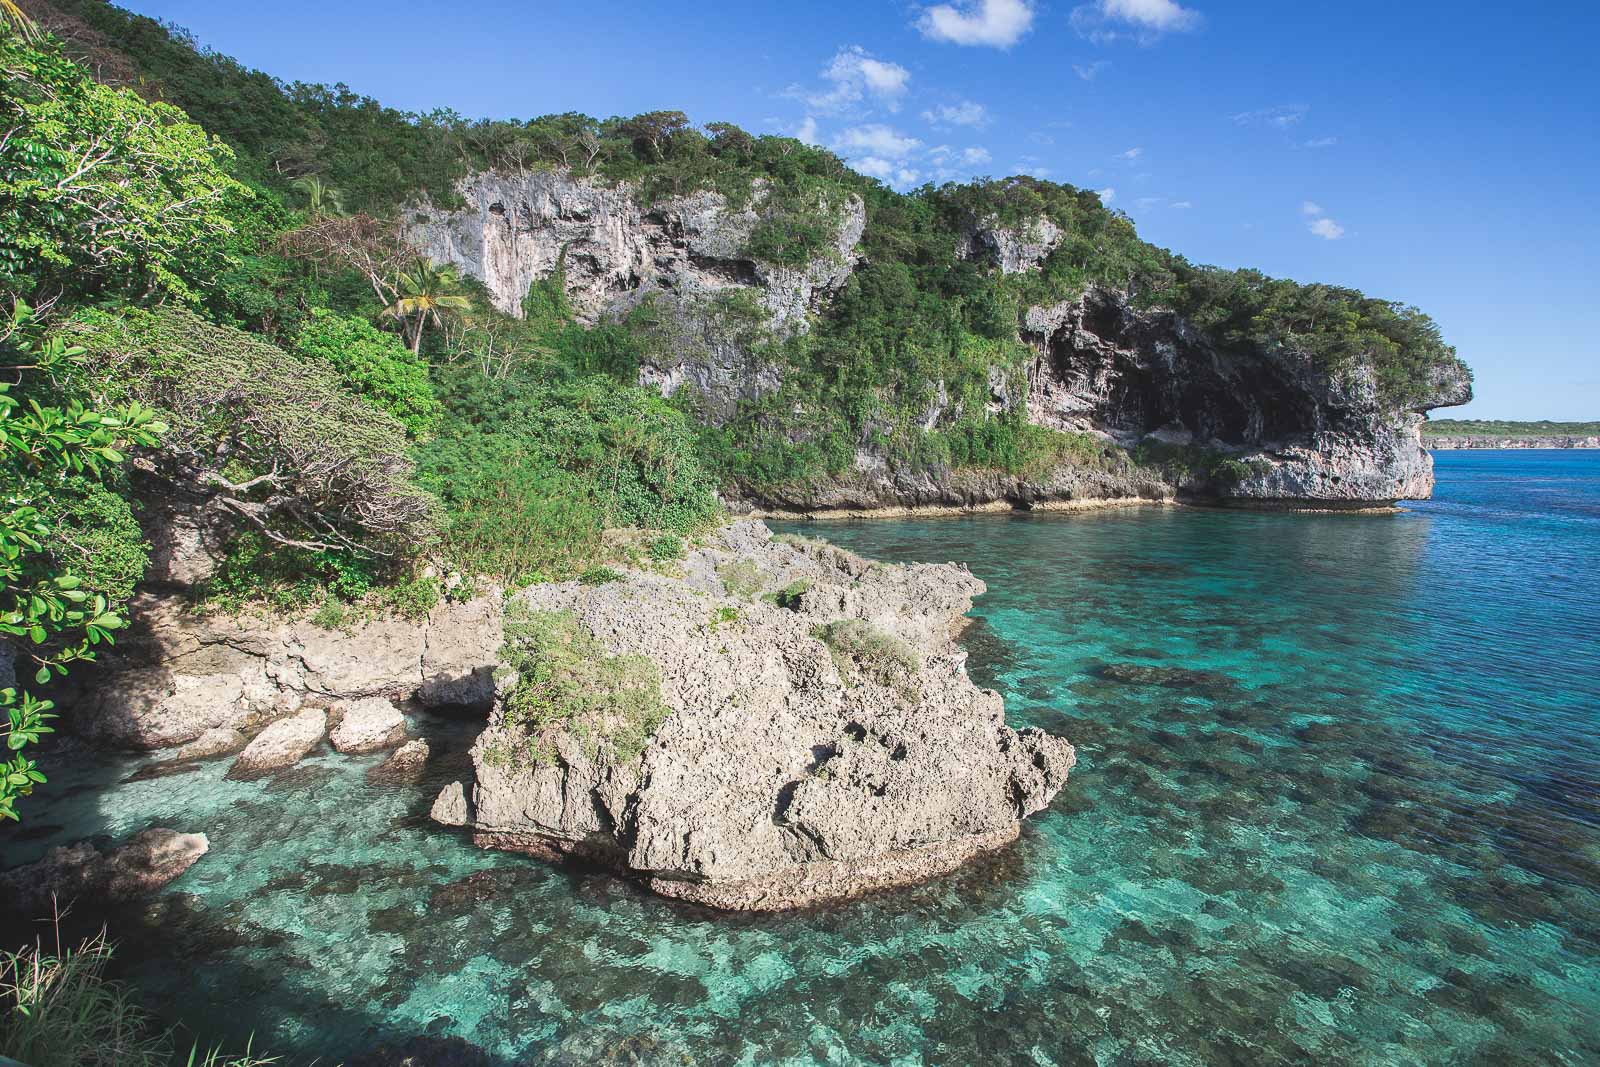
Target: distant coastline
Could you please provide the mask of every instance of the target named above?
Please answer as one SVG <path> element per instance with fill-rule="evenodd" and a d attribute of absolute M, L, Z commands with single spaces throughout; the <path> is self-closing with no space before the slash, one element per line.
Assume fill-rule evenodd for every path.
<path fill-rule="evenodd" d="M 1424 445 L 1431 449 L 1585 449 L 1600 448 L 1600 422 L 1576 422 L 1473 420 L 1436 419 L 1425 423 L 1422 429 Z"/>

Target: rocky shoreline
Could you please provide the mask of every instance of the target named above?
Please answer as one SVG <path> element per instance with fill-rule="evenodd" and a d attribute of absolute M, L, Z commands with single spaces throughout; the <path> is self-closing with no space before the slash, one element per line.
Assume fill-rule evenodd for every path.
<path fill-rule="evenodd" d="M 1600 435 L 1545 435 L 1523 436 L 1471 435 L 1426 435 L 1422 438 L 1424 446 L 1431 450 L 1498 449 L 1512 450 L 1585 449 L 1600 449 Z"/>
<path fill-rule="evenodd" d="M 173 596 L 145 596 L 132 635 L 82 677 L 72 727 L 98 745 L 166 751 L 145 776 L 178 773 L 198 759 L 233 758 L 228 778 L 274 776 L 329 743 L 342 753 L 396 750 L 372 780 L 414 778 L 430 756 L 424 743 L 408 740 L 395 702 L 487 716 L 472 752 L 472 777 L 448 785 L 433 806 L 435 821 L 466 830 L 480 846 L 605 866 L 663 895 L 726 910 L 775 910 L 838 900 L 943 874 L 1018 837 L 1023 818 L 1045 808 L 1065 783 L 1076 756 L 1066 739 L 1006 725 L 1000 695 L 973 685 L 954 639 L 983 583 L 956 564 L 885 565 L 806 538 L 774 537 L 762 523 L 743 519 L 705 536 L 680 560 L 637 566 L 597 585 L 571 581 L 439 606 L 423 620 L 381 619 L 339 632 L 300 621 L 194 616 Z"/>

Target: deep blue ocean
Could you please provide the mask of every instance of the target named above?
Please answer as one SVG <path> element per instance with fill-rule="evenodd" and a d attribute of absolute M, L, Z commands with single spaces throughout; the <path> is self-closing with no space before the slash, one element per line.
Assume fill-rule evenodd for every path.
<path fill-rule="evenodd" d="M 1437 497 L 1393 515 L 1303 515 L 1164 508 L 806 525 L 803 530 L 880 559 L 965 561 L 989 586 L 964 637 L 974 677 L 1004 693 L 1012 720 L 1062 733 L 1078 746 L 1080 765 L 1053 807 L 1030 821 L 1019 843 L 938 882 L 838 907 L 777 917 L 726 916 L 660 901 L 612 878 L 479 851 L 424 819 L 438 785 L 456 775 L 475 725 L 420 717 L 413 725 L 449 751 L 428 783 L 398 791 L 365 783 L 370 758 L 323 755 L 268 783 L 224 782 L 225 759 L 184 775 L 122 783 L 143 761 L 128 758 L 59 773 L 3 841 L 8 863 L 31 859 L 50 843 L 159 825 L 209 833 L 213 851 L 151 904 L 114 917 L 124 972 L 153 1008 L 195 1030 L 327 1065 L 387 1035 L 422 1032 L 472 1041 L 500 1063 L 767 1064 L 1600 1064 L 1600 452 L 1439 452 Z"/>

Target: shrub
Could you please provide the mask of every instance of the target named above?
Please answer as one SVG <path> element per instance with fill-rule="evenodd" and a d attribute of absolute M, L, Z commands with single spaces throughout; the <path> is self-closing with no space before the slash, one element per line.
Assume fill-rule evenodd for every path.
<path fill-rule="evenodd" d="M 585 569 L 579 576 L 579 583 L 586 586 L 595 586 L 620 581 L 624 578 L 623 574 L 607 566 L 597 565 Z"/>
<path fill-rule="evenodd" d="M 816 627 L 812 633 L 827 645 L 841 674 L 848 681 L 858 670 L 881 685 L 904 689 L 912 683 L 920 662 L 915 650 L 902 639 L 862 620 L 843 619 Z"/>
<path fill-rule="evenodd" d="M 571 612 L 533 611 L 515 600 L 507 606 L 501 661 L 518 672 L 518 679 L 506 701 L 503 725 L 523 738 L 522 751 L 536 763 L 553 758 L 548 746 L 551 730 L 578 736 L 592 759 L 605 747 L 616 762 L 625 763 L 637 758 L 670 711 L 661 701 L 659 672 L 652 661 L 641 655 L 612 656 Z"/>
<path fill-rule="evenodd" d="M 413 438 L 426 436 L 435 428 L 442 410 L 430 384 L 426 360 L 412 353 L 397 335 L 379 330 L 363 318 L 338 314 L 319 307 L 302 326 L 295 340 L 294 351 L 304 359 L 320 362 L 334 369 L 349 390 L 396 417 Z"/>
<path fill-rule="evenodd" d="M 716 567 L 716 573 L 723 583 L 727 595 L 745 599 L 750 599 L 760 594 L 765 586 L 766 578 L 755 561 L 747 558 L 741 558 L 736 560 L 726 562 Z"/>
<path fill-rule="evenodd" d="M 801 610 L 804 595 L 811 587 L 810 581 L 806 579 L 798 579 L 782 589 L 771 595 L 774 604 L 784 609 L 797 612 Z"/>
<path fill-rule="evenodd" d="M 96 310 L 80 310 L 63 328 L 64 335 L 85 348 L 83 387 L 109 402 L 137 400 L 166 413 L 172 429 L 163 439 L 163 473 L 214 493 L 230 512 L 271 538 L 315 549 L 374 542 L 409 547 L 426 538 L 434 522 L 434 501 L 412 483 L 413 467 L 403 426 L 394 417 L 349 393 L 331 367 L 303 361 L 244 332 L 211 324 L 182 308 L 164 307 L 149 311 L 129 307 L 117 314 Z"/>
<path fill-rule="evenodd" d="M 653 562 L 662 563 L 685 558 L 686 551 L 683 539 L 673 534 L 661 534 L 651 537 L 646 547 Z"/>

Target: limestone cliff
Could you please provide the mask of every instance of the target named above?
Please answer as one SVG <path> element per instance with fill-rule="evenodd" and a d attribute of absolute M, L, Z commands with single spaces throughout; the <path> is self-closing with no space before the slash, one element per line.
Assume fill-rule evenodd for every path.
<path fill-rule="evenodd" d="M 1418 437 L 1423 411 L 1471 399 L 1470 375 L 1459 362 L 1437 370 L 1424 396 L 1400 408 L 1385 400 L 1371 369 L 1359 361 L 1332 372 L 1294 348 L 1229 350 L 1171 310 L 1139 308 L 1119 290 L 1092 286 L 1072 300 L 1020 309 L 1017 336 L 1033 350 L 1023 394 L 1006 368 L 992 367 L 990 412 L 1022 409 L 1036 425 L 1093 433 L 1114 450 L 1132 450 L 1144 443 L 1211 456 L 1209 474 L 1136 465 L 1125 457 L 1023 477 L 983 471 L 909 467 L 893 462 L 864 429 L 853 468 L 841 477 L 780 488 L 731 486 L 731 504 L 801 511 L 1181 498 L 1275 506 L 1366 507 L 1432 494 L 1431 458 Z M 766 338 L 805 331 L 851 277 L 867 214 L 859 195 L 826 207 L 838 218 L 833 245 L 801 267 L 779 267 L 759 261 L 747 249 L 760 220 L 782 207 L 769 202 L 770 187 L 758 180 L 747 204 L 735 205 L 719 193 L 703 192 L 644 205 L 632 185 L 613 186 L 558 170 L 477 174 L 460 186 L 465 207 L 450 212 L 422 205 L 413 214 L 412 238 L 423 250 L 484 280 L 501 308 L 514 312 L 530 284 L 564 264 L 568 293 L 586 321 L 619 316 L 651 299 L 666 337 L 641 370 L 641 381 L 669 393 L 691 386 L 706 418 L 720 422 L 745 402 L 778 391 L 786 369 L 763 357 L 727 301 L 741 294 L 757 306 Z M 956 257 L 1003 276 L 1037 271 L 1070 235 L 1045 216 L 1008 225 L 969 216 L 954 236 Z M 935 405 L 924 421 L 930 428 L 962 414 L 956 407 Z"/>

